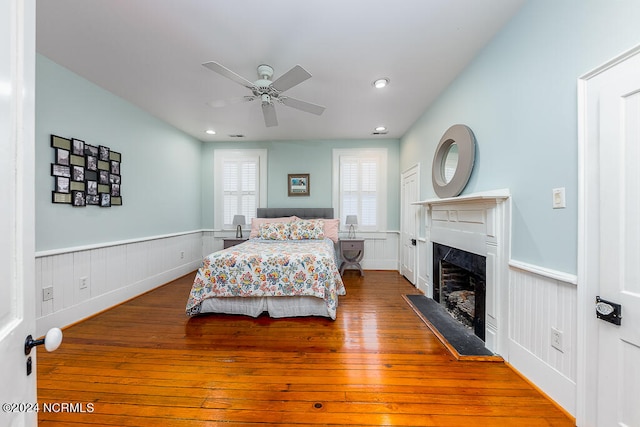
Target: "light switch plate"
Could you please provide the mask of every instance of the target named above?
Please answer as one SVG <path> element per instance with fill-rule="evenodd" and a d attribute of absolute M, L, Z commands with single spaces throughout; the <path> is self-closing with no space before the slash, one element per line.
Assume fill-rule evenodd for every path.
<path fill-rule="evenodd" d="M 565 189 L 564 187 L 560 188 L 555 188 L 552 190 L 553 196 L 553 208 L 555 209 L 566 208 Z"/>

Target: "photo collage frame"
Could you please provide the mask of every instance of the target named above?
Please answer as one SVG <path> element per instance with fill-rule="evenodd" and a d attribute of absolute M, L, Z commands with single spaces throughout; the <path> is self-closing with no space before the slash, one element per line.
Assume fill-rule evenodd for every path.
<path fill-rule="evenodd" d="M 51 174 L 54 178 L 54 189 L 52 193 L 52 203 L 70 204 L 75 207 L 82 207 L 90 205 L 105 207 L 122 206 L 121 176 L 120 169 L 122 158 L 121 153 L 111 150 L 108 146 L 87 144 L 84 140 L 66 138 L 51 134 L 51 146 L 54 151 L 54 161 L 51 165 Z"/>

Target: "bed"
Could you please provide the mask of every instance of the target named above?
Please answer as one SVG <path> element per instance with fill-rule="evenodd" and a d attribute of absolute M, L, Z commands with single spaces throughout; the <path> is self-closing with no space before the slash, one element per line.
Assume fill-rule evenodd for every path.
<path fill-rule="evenodd" d="M 188 316 L 215 313 L 237 314 L 257 317 L 266 311 L 273 318 L 308 316 L 322 316 L 336 320 L 338 296 L 347 294 L 337 266 L 335 246 L 337 239 L 338 220 L 333 219 L 333 208 L 258 208 L 257 217 L 253 222 L 249 241 L 212 253 L 204 258 L 202 266 L 197 272 L 188 299 L 186 310 Z"/>

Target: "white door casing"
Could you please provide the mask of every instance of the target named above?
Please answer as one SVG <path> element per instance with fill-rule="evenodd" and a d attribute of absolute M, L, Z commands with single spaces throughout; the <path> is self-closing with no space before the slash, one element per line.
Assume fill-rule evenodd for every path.
<path fill-rule="evenodd" d="M 420 193 L 419 189 L 420 177 L 420 170 L 419 165 L 414 166 L 402 174 L 401 183 L 401 220 L 400 269 L 402 275 L 415 285 L 417 281 L 417 234 L 419 219 L 419 207 L 413 203 L 418 201 Z"/>
<path fill-rule="evenodd" d="M 35 321 L 34 234 L 35 230 L 34 183 L 35 54 L 35 2 L 23 0 L 9 0 L 0 2 L 0 183 L 0 285 L 0 401 L 3 405 L 0 415 L 0 426 L 29 426 L 37 424 L 36 412 L 29 412 L 36 400 L 35 350 L 31 352 L 33 371 L 32 375 L 26 376 L 27 357 L 24 353 L 24 344 L 26 336 L 35 332 Z"/>
<path fill-rule="evenodd" d="M 640 406 L 637 402 L 640 391 L 640 169 L 640 60 L 640 46 L 584 76 L 579 81 L 580 182 L 579 231 L 579 283 L 578 290 L 579 306 L 577 422 L 579 426 L 640 426 Z M 595 311 L 596 296 L 622 305 L 622 317 L 620 326 L 597 319 Z"/>

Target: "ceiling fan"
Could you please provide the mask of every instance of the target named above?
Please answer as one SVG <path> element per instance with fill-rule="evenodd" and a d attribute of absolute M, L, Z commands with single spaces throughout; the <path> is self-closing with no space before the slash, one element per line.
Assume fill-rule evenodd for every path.
<path fill-rule="evenodd" d="M 274 103 L 278 102 L 290 107 L 321 116 L 326 107 L 282 95 L 283 92 L 301 83 L 311 77 L 311 74 L 299 65 L 295 66 L 272 82 L 273 70 L 271 66 L 263 64 L 257 67 L 259 79 L 253 83 L 220 64 L 212 61 L 201 64 L 205 67 L 251 90 L 252 94 L 244 97 L 240 100 L 247 101 L 260 100 L 266 126 L 270 127 L 278 125 L 277 117 Z"/>

